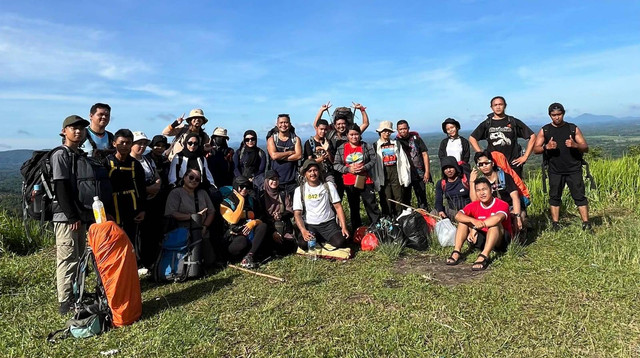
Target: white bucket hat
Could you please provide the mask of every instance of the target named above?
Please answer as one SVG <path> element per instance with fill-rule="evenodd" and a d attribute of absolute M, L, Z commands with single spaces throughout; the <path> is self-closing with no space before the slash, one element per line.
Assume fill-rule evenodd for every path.
<path fill-rule="evenodd" d="M 380 133 L 385 130 L 388 130 L 392 132 L 395 132 L 395 130 L 393 130 L 393 125 L 391 121 L 381 121 L 379 126 L 377 130 L 376 128 L 376 132 Z"/>
<path fill-rule="evenodd" d="M 140 131 L 134 131 L 133 134 L 134 135 L 133 142 L 134 143 L 138 141 L 144 140 L 147 142 L 147 146 L 150 142 L 150 139 L 146 136 L 144 132 Z"/>

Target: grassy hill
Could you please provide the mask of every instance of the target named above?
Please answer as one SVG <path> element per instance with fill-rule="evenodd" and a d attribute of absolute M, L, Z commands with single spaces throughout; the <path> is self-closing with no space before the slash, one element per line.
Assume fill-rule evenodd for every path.
<path fill-rule="evenodd" d="M 82 340 L 68 339 L 52 345 L 44 341 L 48 333 L 63 326 L 65 320 L 57 314 L 54 277 L 55 251 L 49 236 L 31 245 L 30 255 L 18 255 L 7 251 L 7 237 L 19 237 L 19 221 L 8 216 L 0 217 L 4 254 L 0 258 L 0 329 L 3 333 L 0 348 L 1 356 L 100 356 L 102 351 L 117 350 L 117 356 L 135 357 L 212 356 L 273 357 L 347 356 L 360 357 L 447 357 L 540 356 L 637 357 L 640 353 L 640 298 L 638 288 L 640 280 L 640 227 L 638 200 L 640 157 L 626 157 L 616 160 L 594 160 L 591 167 L 600 189 L 588 192 L 595 228 L 593 233 L 580 231 L 579 219 L 568 194 L 563 198 L 562 231 L 547 231 L 546 198 L 534 172 L 530 182 L 534 203 L 528 211 L 533 224 L 526 246 L 513 244 L 505 255 L 492 255 L 488 272 L 473 274 L 469 266 L 478 253 L 468 253 L 466 263 L 445 272 L 444 260 L 452 248 L 440 248 L 436 240 L 426 253 L 386 245 L 372 252 L 361 252 L 348 262 L 310 261 L 297 255 L 270 262 L 258 271 L 285 278 L 287 282 L 277 283 L 227 268 L 200 280 L 162 285 L 143 279 L 143 318 L 134 325 L 111 331 L 99 337 Z"/>

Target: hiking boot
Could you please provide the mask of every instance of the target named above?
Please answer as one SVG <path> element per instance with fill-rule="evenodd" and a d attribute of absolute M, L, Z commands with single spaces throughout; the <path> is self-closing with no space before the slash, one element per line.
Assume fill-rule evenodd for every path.
<path fill-rule="evenodd" d="M 71 305 L 69 301 L 59 302 L 60 306 L 59 307 L 59 312 L 61 315 L 65 315 L 69 312 L 71 311 Z"/>
<path fill-rule="evenodd" d="M 555 231 L 559 231 L 561 228 L 560 224 L 558 223 L 560 222 L 552 222 L 552 230 Z"/>
<path fill-rule="evenodd" d="M 592 231 L 592 227 L 591 223 L 587 221 L 588 222 L 583 222 L 582 225 L 582 230 L 585 231 Z"/>
<path fill-rule="evenodd" d="M 253 269 L 257 268 L 258 265 L 254 262 L 253 255 L 251 254 L 247 254 L 243 259 L 241 262 L 241 266 L 248 269 Z"/>

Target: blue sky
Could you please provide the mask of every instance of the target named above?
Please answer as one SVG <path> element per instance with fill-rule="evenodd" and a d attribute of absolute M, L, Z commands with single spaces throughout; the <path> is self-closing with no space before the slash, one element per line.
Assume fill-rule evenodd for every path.
<path fill-rule="evenodd" d="M 546 106 L 557 100 L 565 105 L 569 117 L 584 113 L 637 116 L 640 109 L 640 1 L 539 1 L 531 2 L 509 1 L 198 1 L 23 1 L 0 4 L 0 118 L 5 128 L 0 134 L 0 150 L 25 148 L 36 149 L 57 146 L 62 119 L 73 113 L 87 118 L 91 104 L 104 101 L 112 106 L 111 132 L 123 127 L 156 135 L 179 115 L 193 108 L 202 108 L 210 121 L 205 127 L 210 134 L 216 126 L 227 127 L 233 139 L 238 139 L 247 128 L 257 129 L 262 139 L 278 113 L 291 113 L 293 123 L 305 136 L 310 133 L 311 123 L 319 106 L 329 100 L 335 105 L 347 105 L 356 100 L 367 106 L 374 130 L 381 120 L 407 119 L 413 128 L 422 132 L 438 131 L 443 118 L 455 117 L 469 130 L 489 112 L 489 99 L 497 94 L 507 97 L 508 113 L 526 121 L 546 118 Z"/>

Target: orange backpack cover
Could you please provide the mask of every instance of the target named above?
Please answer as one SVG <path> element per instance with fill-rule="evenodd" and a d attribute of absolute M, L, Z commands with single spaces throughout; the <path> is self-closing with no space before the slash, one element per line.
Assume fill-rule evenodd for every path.
<path fill-rule="evenodd" d="M 526 197 L 530 199 L 530 194 L 527 187 L 523 181 L 520 177 L 511 167 L 505 155 L 497 151 L 492 151 L 491 154 L 493 160 L 505 173 L 509 174 L 513 178 L 514 182 L 518 188 L 519 194 Z"/>
<path fill-rule="evenodd" d="M 88 243 L 93 251 L 98 269 L 112 314 L 113 326 L 118 327 L 132 324 L 141 317 L 142 309 L 141 292 L 134 249 L 126 233 L 113 221 L 108 221 L 103 223 L 91 225 L 88 232 Z"/>

